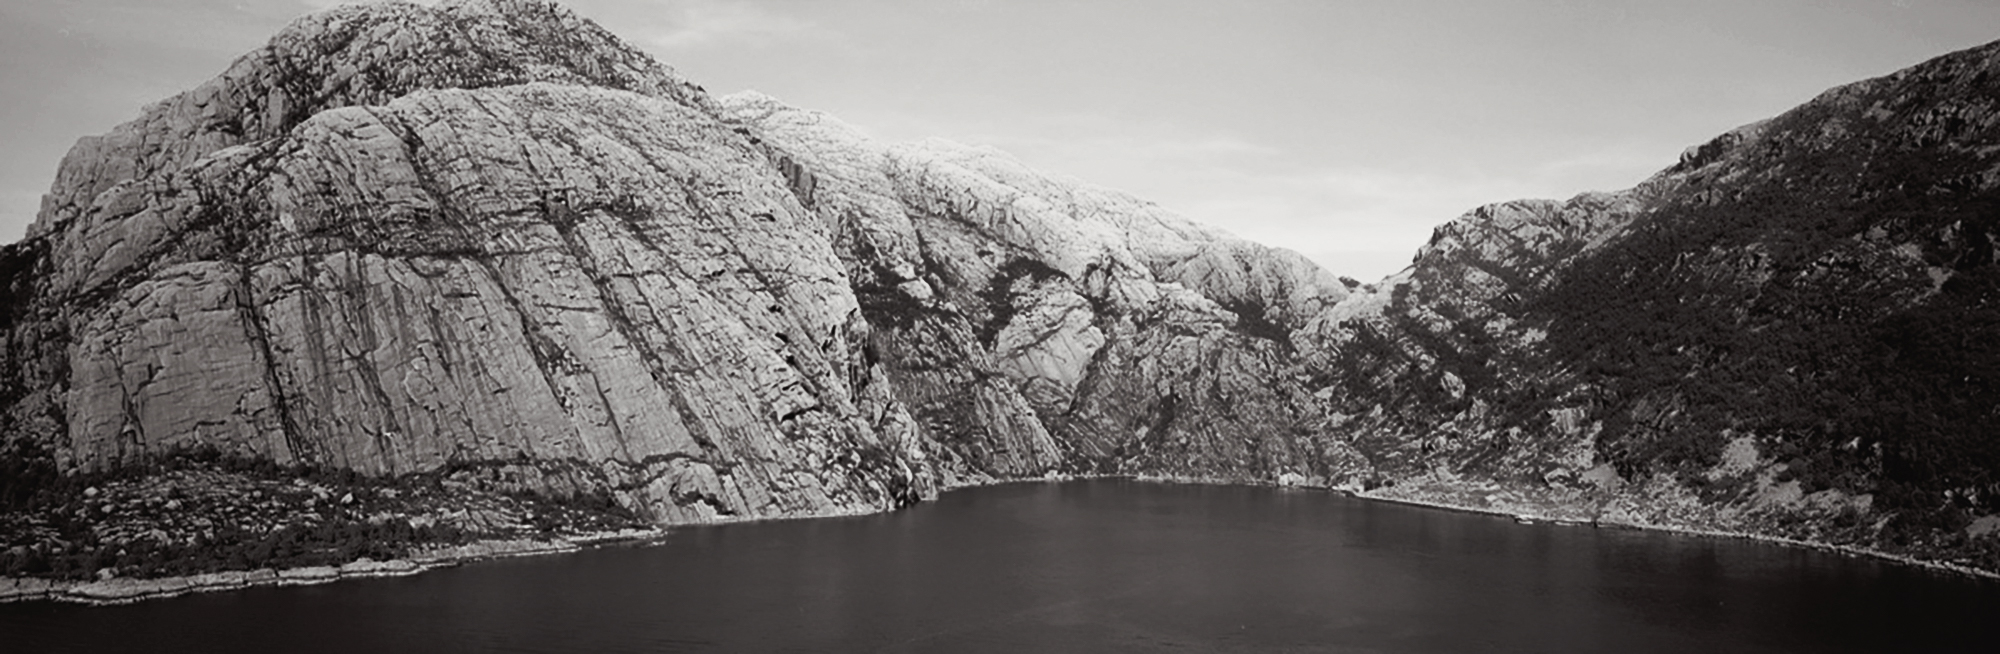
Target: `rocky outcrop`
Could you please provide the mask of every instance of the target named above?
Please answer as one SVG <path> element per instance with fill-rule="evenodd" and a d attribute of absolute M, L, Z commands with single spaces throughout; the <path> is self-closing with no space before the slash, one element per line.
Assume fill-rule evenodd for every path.
<path fill-rule="evenodd" d="M 10 294 L 6 430 L 11 456 L 71 473 L 128 469 L 192 448 L 379 476 L 504 467 L 509 488 L 559 494 L 610 491 L 623 507 L 657 523 L 881 510 L 957 485 L 1064 472 L 1120 472 L 1161 467 L 1254 480 L 1300 465 L 1292 440 L 1311 401 L 1290 375 L 1288 332 L 1345 296 L 1344 286 L 1297 255 L 1244 242 L 1117 193 L 1045 178 L 998 153 L 942 143 L 877 145 L 836 122 L 753 95 L 718 101 L 583 20 L 541 2 L 477 2 L 345 8 L 301 20 L 218 78 L 71 152 L 30 238 L 6 249 Z"/>
<path fill-rule="evenodd" d="M 197 443 L 272 459 L 390 475 L 484 462 L 539 461 L 549 489 L 595 484 L 616 490 L 632 508 L 661 521 L 874 510 L 916 497 L 929 483 L 910 469 L 911 433 L 878 428 L 864 419 L 898 411 L 887 398 L 852 392 L 849 382 L 866 377 L 854 299 L 826 237 L 749 139 L 719 120 L 700 91 L 566 11 L 535 3 L 447 3 L 434 10 L 404 5 L 350 8 L 302 20 L 211 84 L 150 109 L 148 115 L 72 152 L 25 252 L 41 271 L 15 320 L 9 358 L 26 362 L 15 381 L 8 440 L 51 452 L 66 471 L 121 467 Z"/>
<path fill-rule="evenodd" d="M 1004 476 L 1054 468 L 1084 472 L 1157 471 L 1240 479 L 1266 479 L 1307 465 L 1318 454 L 1299 451 L 1295 437 L 1305 431 L 1312 401 L 1297 380 L 1289 333 L 1346 296 L 1345 286 L 1298 255 L 1241 241 L 1116 192 L 1048 179 L 995 151 L 935 141 L 909 145 L 878 145 L 829 117 L 787 107 L 766 96 L 746 94 L 722 100 L 731 115 L 759 135 L 813 211 L 840 235 L 838 243 L 892 386 L 955 459 L 1002 462 L 998 468 L 974 464 L 973 469 Z"/>

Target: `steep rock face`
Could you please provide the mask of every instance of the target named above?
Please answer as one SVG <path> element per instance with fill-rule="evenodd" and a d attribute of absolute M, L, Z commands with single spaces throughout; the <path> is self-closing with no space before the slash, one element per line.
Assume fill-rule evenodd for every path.
<path fill-rule="evenodd" d="M 1346 296 L 1339 281 L 1297 255 L 1235 239 L 1116 192 L 1048 179 L 997 152 L 934 141 L 911 145 L 878 145 L 828 117 L 788 107 L 755 93 L 723 99 L 731 114 L 759 132 L 792 178 L 795 190 L 829 226 L 834 226 L 866 319 L 875 327 L 875 351 L 889 354 L 888 375 L 918 417 L 963 459 L 982 460 L 1004 451 L 1005 473 L 1025 473 L 1024 462 L 1086 472 L 1155 473 L 1237 479 L 1268 479 L 1306 464 L 1293 439 L 1304 431 L 1311 404 L 1295 378 L 1288 333 Z"/>
<path fill-rule="evenodd" d="M 534 461 L 526 487 L 606 486 L 639 513 L 662 520 L 871 510 L 914 499 L 928 484 L 910 469 L 908 434 L 863 420 L 900 409 L 848 386 L 867 371 L 857 360 L 853 297 L 825 236 L 755 146 L 713 117 L 707 97 L 585 22 L 543 4 L 472 2 L 427 9 L 403 5 L 345 9 L 301 21 L 210 85 L 157 107 L 105 140 L 83 142 L 69 158 L 35 235 L 9 253 L 39 271 L 16 311 L 8 358 L 23 362 L 10 386 L 9 439 L 17 451 L 50 451 L 65 470 L 129 466 L 195 444 L 291 462 L 391 475 L 489 462 Z M 294 88 L 319 88 L 311 104 L 285 100 Z"/>
<path fill-rule="evenodd" d="M 1292 439 L 1312 411 L 1292 369 L 1288 333 L 1345 296 L 1341 284 L 1297 255 L 1244 242 L 1113 192 L 1050 180 L 997 153 L 942 143 L 881 146 L 832 121 L 754 95 L 719 102 L 585 21 L 545 3 L 478 1 L 346 8 L 301 20 L 218 78 L 71 152 L 30 238 L 5 250 L 9 299 L 5 426 L 9 457 L 80 472 L 135 468 L 191 448 L 378 476 L 480 469 L 502 487 L 557 494 L 602 491 L 639 516 L 661 522 L 881 510 L 957 485 L 1067 471 L 1152 472 L 1257 480 L 1303 465 Z"/>
<path fill-rule="evenodd" d="M 116 219 L 131 202 L 128 193 L 104 194 L 113 187 L 167 174 L 223 147 L 281 136 L 300 122 L 328 108 L 382 104 L 419 89 L 484 88 L 541 81 L 619 89 L 696 105 L 707 100 L 700 90 L 590 22 L 550 4 L 508 0 L 445 3 L 433 9 L 404 3 L 342 7 L 302 18 L 258 50 L 241 57 L 216 79 L 147 108 L 143 116 L 105 135 L 82 139 L 65 159 L 43 211 L 27 234 L 31 238 L 59 229 L 79 218 Z"/>

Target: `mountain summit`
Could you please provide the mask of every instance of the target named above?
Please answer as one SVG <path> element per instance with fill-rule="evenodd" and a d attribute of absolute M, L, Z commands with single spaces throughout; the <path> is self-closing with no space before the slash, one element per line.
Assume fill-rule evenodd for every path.
<path fill-rule="evenodd" d="M 1723 135 L 1631 191 L 1486 206 L 1441 227 L 1410 269 L 1379 284 L 1352 288 L 1294 253 L 1246 242 L 1118 192 L 1044 177 L 997 151 L 942 142 L 879 144 L 835 119 L 752 93 L 716 98 L 566 9 L 530 0 L 351 6 L 301 19 L 213 80 L 71 150 L 28 238 L 0 250 L 0 428 L 9 575 L 152 575 L 395 558 L 453 542 L 559 538 L 609 527 L 883 511 L 973 483 L 1082 474 L 1332 487 L 1367 495 L 1580 521 L 1727 530 L 1828 542 L 2000 570 L 1996 509 L 1994 237 L 1994 45 L 1833 91 L 1786 115 Z"/>

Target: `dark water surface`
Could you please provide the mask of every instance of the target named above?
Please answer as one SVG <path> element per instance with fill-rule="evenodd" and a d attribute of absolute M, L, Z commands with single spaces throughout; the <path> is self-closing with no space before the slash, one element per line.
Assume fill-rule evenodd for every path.
<path fill-rule="evenodd" d="M 408 577 L 205 594 L 108 608 L 36 603 L 0 605 L 0 652 L 665 652 L 688 651 L 1094 652 L 1105 651 L 1492 652 L 2000 652 L 2000 584 L 1796 548 L 1648 532 L 1518 524 L 1508 519 L 1362 501 L 1328 493 L 1111 481 L 1010 485 L 953 492 L 932 503 L 886 515 L 692 528 L 677 531 L 662 545 L 480 563 Z"/>

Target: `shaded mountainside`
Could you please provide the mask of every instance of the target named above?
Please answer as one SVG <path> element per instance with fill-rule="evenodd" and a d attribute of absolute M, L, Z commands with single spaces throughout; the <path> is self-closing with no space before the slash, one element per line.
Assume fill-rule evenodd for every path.
<path fill-rule="evenodd" d="M 1603 522 L 1730 530 L 1847 544 L 2000 570 L 1995 537 L 1995 283 L 1993 46 L 1834 91 L 1786 115 L 1721 136 L 1631 191 L 1486 206 L 1442 227 L 1406 272 L 1354 290 L 1296 254 L 1243 241 L 1120 193 L 1039 175 L 998 151 L 939 142 L 880 144 L 834 119 L 753 93 L 716 98 L 567 10 L 529 0 L 347 7 L 302 19 L 212 81 L 72 150 L 27 239 L 0 249 L 0 493 L 8 575 L 151 575 L 381 558 L 430 543 L 731 519 L 889 510 L 957 486 L 1073 473 L 1337 487 L 1366 495 Z"/>
<path fill-rule="evenodd" d="M 1408 272 L 1385 282 L 1376 310 L 1321 326 L 1351 401 L 1335 404 L 1348 412 L 1382 411 L 1374 437 L 1395 444 L 1429 437 L 1428 451 L 1445 453 L 1452 472 L 1477 477 L 1617 491 L 1604 506 L 1656 523 L 1792 536 L 2000 568 L 2000 477 L 2000 275 L 1995 249 L 2000 213 L 2000 46 L 1991 45 L 1946 56 L 1889 76 L 1834 89 L 1789 113 L 1721 135 L 1631 191 L 1485 207 L 1439 229 Z"/>

